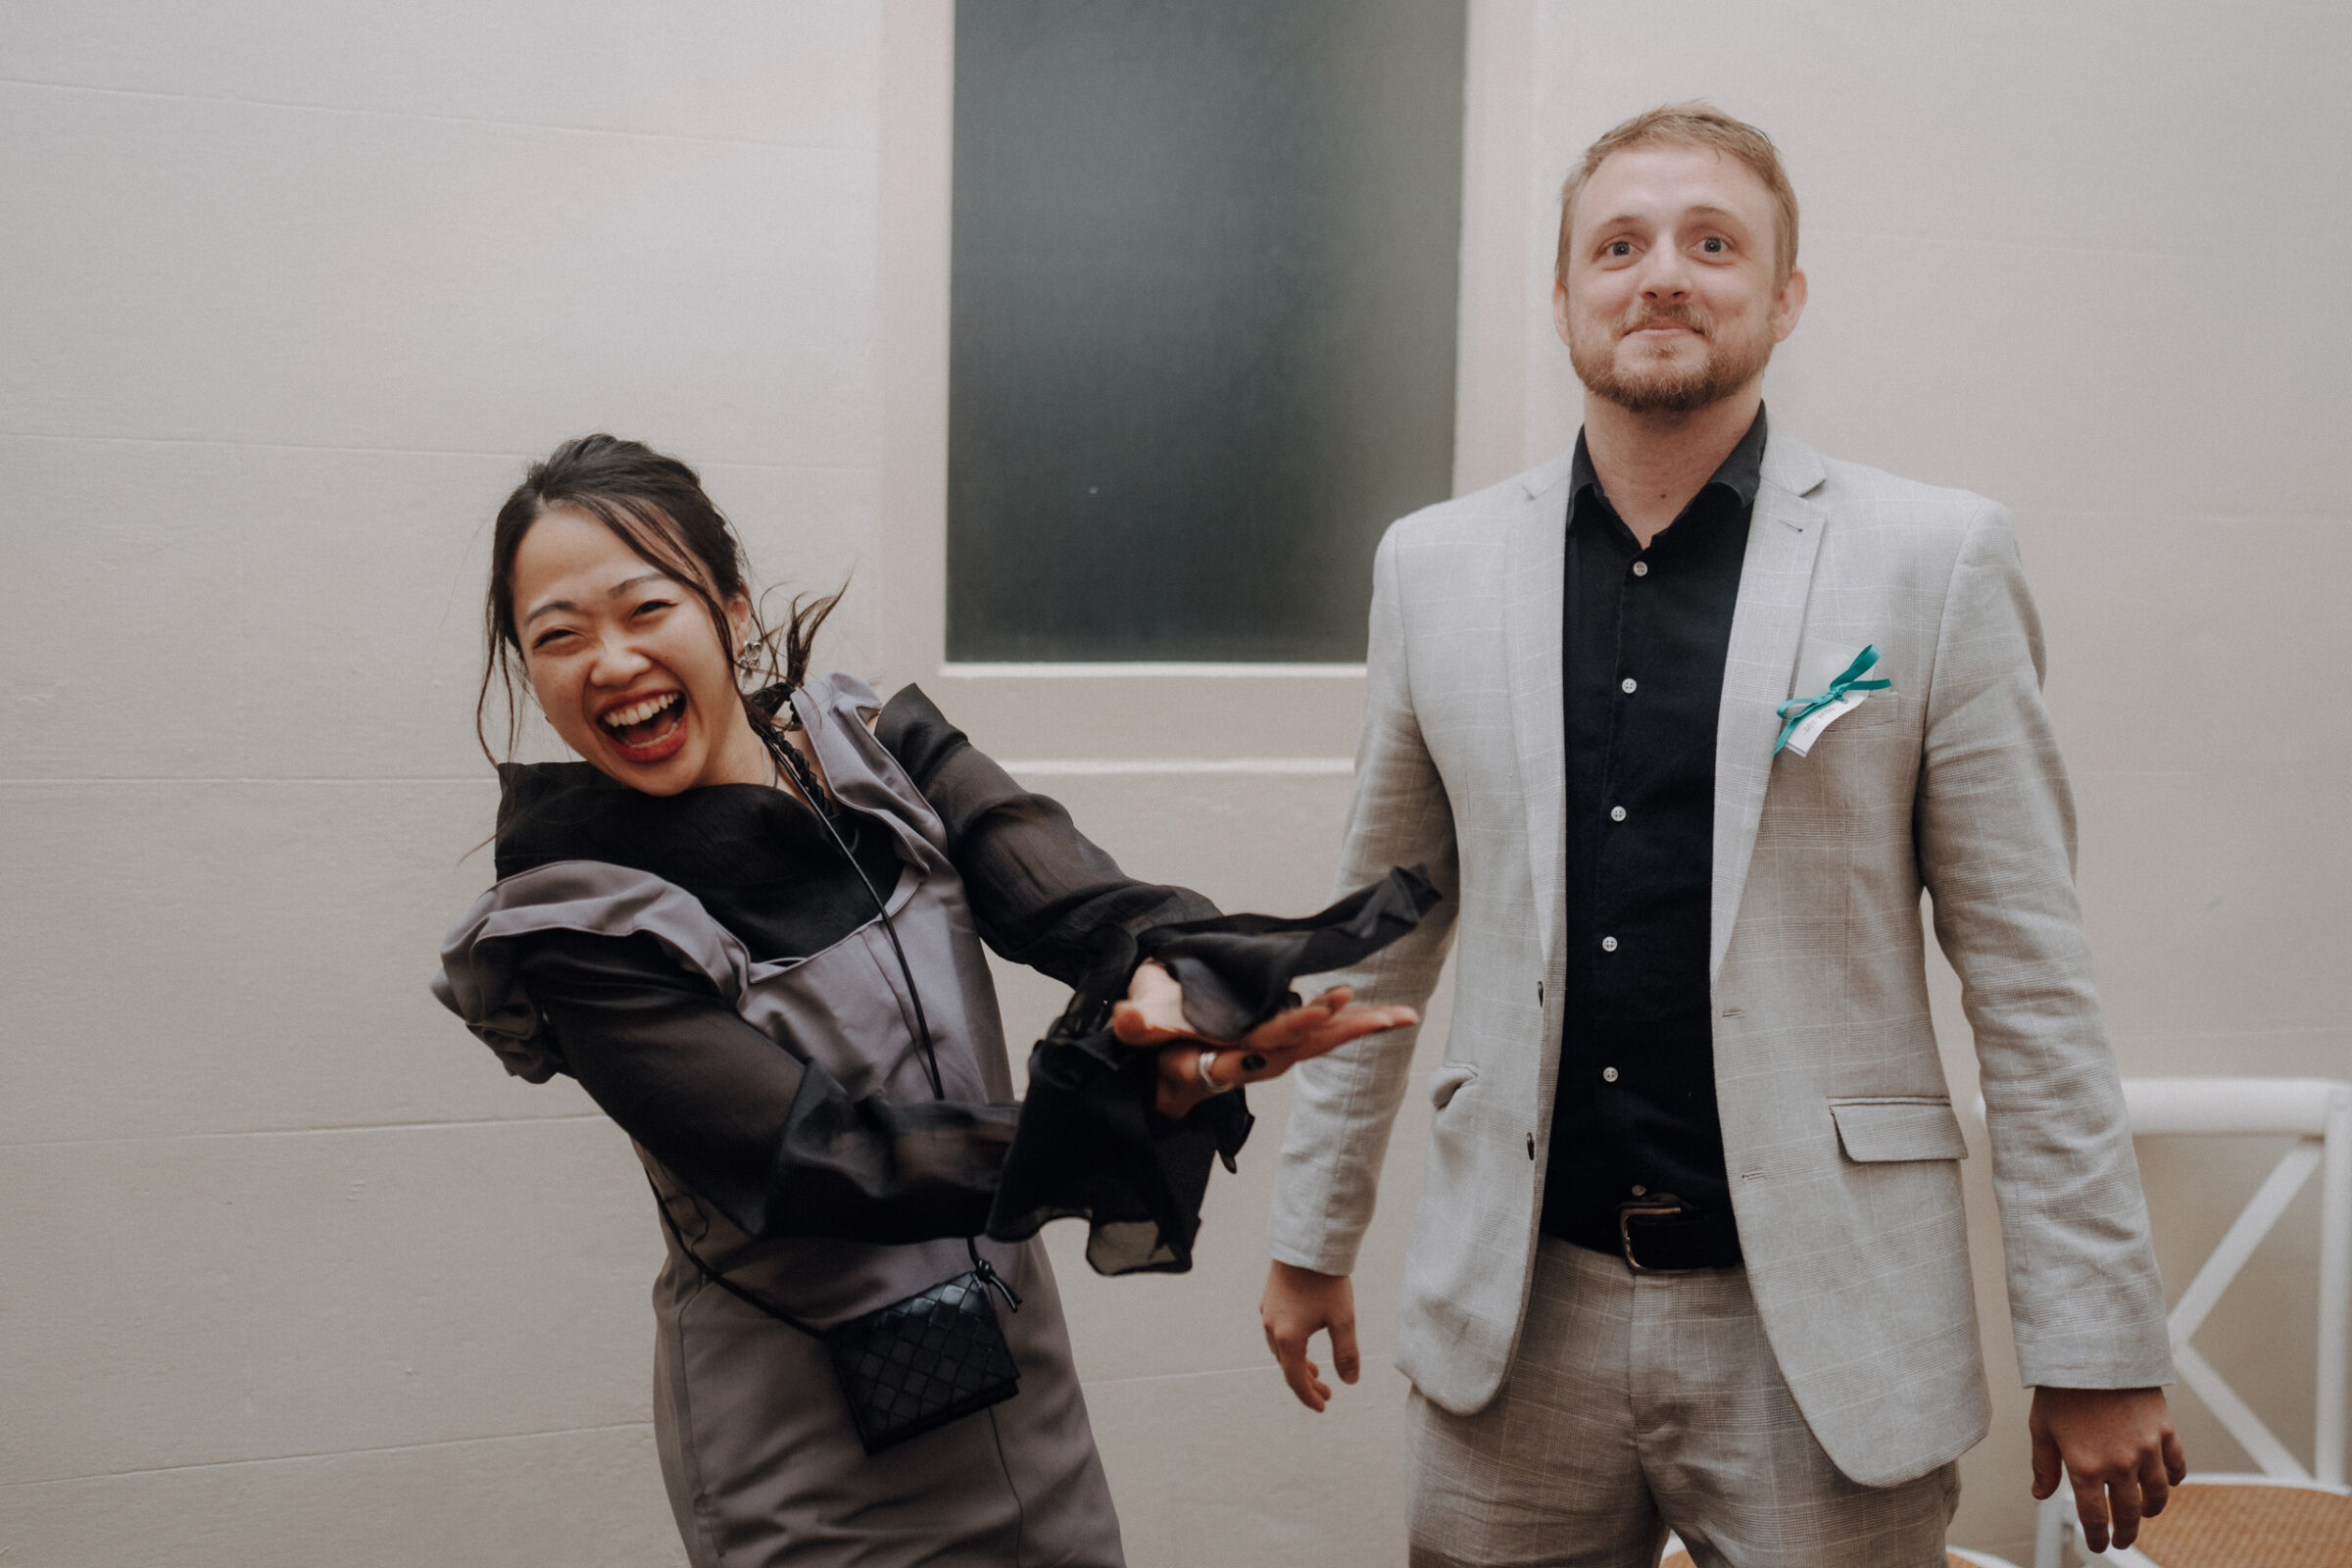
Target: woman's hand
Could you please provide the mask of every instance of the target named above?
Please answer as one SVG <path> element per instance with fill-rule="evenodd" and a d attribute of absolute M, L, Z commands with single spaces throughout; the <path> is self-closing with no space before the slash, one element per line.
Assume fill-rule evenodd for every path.
<path fill-rule="evenodd" d="M 1252 1029 L 1242 1042 L 1209 1041 L 1191 1029 L 1183 1016 L 1181 986 L 1160 964 L 1146 962 L 1138 967 L 1125 1000 L 1114 1004 L 1110 1027 L 1118 1040 L 1136 1048 L 1159 1048 L 1156 1107 L 1164 1116 L 1181 1117 L 1214 1094 L 1280 1076 L 1292 1066 L 1363 1036 L 1417 1022 L 1417 1012 L 1412 1007 L 1354 1005 L 1348 986 L 1334 987 L 1303 1005 L 1283 1010 Z"/>

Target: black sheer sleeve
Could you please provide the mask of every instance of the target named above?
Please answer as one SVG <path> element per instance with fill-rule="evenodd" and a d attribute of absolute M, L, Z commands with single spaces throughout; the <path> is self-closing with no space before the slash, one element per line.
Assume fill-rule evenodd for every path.
<path fill-rule="evenodd" d="M 552 931 L 532 935 L 518 956 L 517 969 L 572 1074 L 616 1123 L 746 1232 L 760 1237 L 816 1236 L 893 1243 L 976 1234 L 984 1227 L 1020 1108 L 1016 1105 L 853 1100 L 822 1066 L 802 1060 L 742 1019 L 708 984 L 684 971 L 652 939 Z"/>
<path fill-rule="evenodd" d="M 1188 888 L 1137 882 L 1081 833 L 1059 803 L 1023 788 L 948 721 L 917 687 L 909 685 L 884 706 L 875 729 L 947 824 L 948 846 L 984 939 L 1004 957 L 1041 970 L 1080 990 L 1114 978 L 1122 990 L 1135 964 L 1147 958 L 1169 967 L 1183 985 L 1186 1021 L 1208 1038 L 1236 1039 L 1288 1004 L 1292 978 L 1343 967 L 1409 931 L 1438 896 L 1418 871 L 1399 871 L 1303 919 L 1220 914 L 1213 903 Z"/>
<path fill-rule="evenodd" d="M 949 854 L 960 876 L 981 936 L 1003 957 L 1037 969 L 1074 987 L 1086 981 L 1119 944 L 1103 940 L 1106 932 L 1138 933 L 1155 925 L 1216 917 L 1217 906 L 1190 889 L 1139 882 L 1127 877 L 1110 856 L 1084 836 L 1058 802 L 1024 789 L 946 719 L 918 687 L 907 686 L 888 701 L 876 724 L 877 733 L 946 823 Z"/>

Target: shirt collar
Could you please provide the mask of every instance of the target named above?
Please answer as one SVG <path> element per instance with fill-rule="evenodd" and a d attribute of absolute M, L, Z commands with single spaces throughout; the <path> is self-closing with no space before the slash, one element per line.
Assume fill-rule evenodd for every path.
<path fill-rule="evenodd" d="M 1766 410 L 1761 405 L 1746 433 L 1719 466 L 1702 490 L 1720 485 L 1734 494 L 1742 508 L 1752 507 L 1760 484 L 1761 467 L 1767 437 Z M 1584 433 L 1580 427 L 1570 472 L 1572 507 L 1589 488 L 1597 499 L 1606 500 L 1592 463 Z"/>

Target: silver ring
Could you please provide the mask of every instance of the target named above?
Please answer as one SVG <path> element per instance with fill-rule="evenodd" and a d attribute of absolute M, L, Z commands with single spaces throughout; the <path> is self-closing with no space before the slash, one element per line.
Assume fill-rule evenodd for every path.
<path fill-rule="evenodd" d="M 1224 1092 L 1214 1079 L 1212 1073 L 1214 1062 L 1218 1053 L 1212 1049 L 1203 1049 L 1197 1057 L 1196 1076 L 1200 1085 L 1212 1095 Z"/>

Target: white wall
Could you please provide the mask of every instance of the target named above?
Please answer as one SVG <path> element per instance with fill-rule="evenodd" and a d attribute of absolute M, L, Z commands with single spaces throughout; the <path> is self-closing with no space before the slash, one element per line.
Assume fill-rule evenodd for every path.
<path fill-rule="evenodd" d="M 0 626 L 0 951 L 8 956 L 0 1109 L 0 1561 L 47 1564 L 636 1564 L 678 1560 L 647 1436 L 648 1284 L 660 1248 L 625 1144 L 571 1088 L 513 1084 L 422 991 L 436 939 L 483 882 L 491 791 L 468 732 L 487 517 L 527 458 L 591 427 L 640 436 L 697 460 L 768 578 L 826 585 L 858 567 L 830 661 L 925 683 L 1002 756 L 1088 764 L 1029 770 L 1139 873 L 1195 883 L 1236 906 L 1303 909 L 1323 897 L 1348 779 L 1312 766 L 1349 749 L 1359 684 L 1346 679 L 1036 680 L 939 674 L 949 36 L 945 1 L 342 7 L 19 1 L 0 54 L 0 522 L 20 592 Z M 2083 807 L 2082 882 L 2126 1070 L 2352 1073 L 2345 1004 L 2348 511 L 2331 462 L 2347 416 L 2345 19 L 2318 6 L 1774 7 L 1475 0 L 1460 470 L 1491 479 L 1570 440 L 1575 391 L 1543 318 L 1552 190 L 1578 148 L 1625 113 L 1701 92 L 1779 137 L 1804 200 L 1813 309 L 1772 374 L 1774 415 L 1829 452 L 1998 496 L 2014 509 L 2050 635 L 2051 694 Z M 1361 1277 L 1370 1366 L 1339 1416 L 1298 1411 L 1266 1364 L 1252 1314 L 1279 1092 L 1259 1097 L 1260 1144 L 1213 1197 L 1201 1267 L 1186 1279 L 1096 1281 L 1056 1239 L 1082 1366 L 1137 1565 L 1399 1563 L 1399 1380 L 1385 1364 L 1396 1264 L 1424 1135 L 1409 1105 Z M 2024 1553 L 2023 1454 L 1979 1158 L 1979 1250 L 2002 1426 L 1970 1462 L 1958 1541 Z M 2271 1251 L 2283 1333 L 2241 1298 L 2215 1324 L 2224 1368 L 2290 1410 L 2303 1372 L 2309 1215 Z M 2143 1149 L 2169 1262 L 2226 1218 L 2205 1166 Z M 1051 1010 L 1052 989 L 1007 977 L 1015 1038 Z M 2240 1463 L 2188 1408 L 2192 1457 Z M 1964 1093 L 1966 1031 L 1943 1009 Z"/>
<path fill-rule="evenodd" d="M 828 583 L 869 550 L 879 479 L 875 278 L 881 13 L 869 5 L 27 4 L 0 31 L 0 484 L 16 609 L 0 630 L 9 683 L 0 707 L 0 945 L 9 968 L 0 1176 L 0 1557 L 13 1564 L 647 1563 L 678 1558 L 649 1442 L 647 1288 L 660 1249 L 625 1145 L 572 1087 L 513 1084 L 423 992 L 439 934 L 490 875 L 478 842 L 494 797 L 468 729 L 488 516 L 526 460 L 568 435 L 612 427 L 698 460 L 769 573 Z M 871 658 L 872 599 L 849 611 L 836 652 Z"/>

